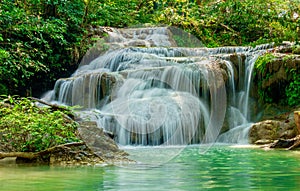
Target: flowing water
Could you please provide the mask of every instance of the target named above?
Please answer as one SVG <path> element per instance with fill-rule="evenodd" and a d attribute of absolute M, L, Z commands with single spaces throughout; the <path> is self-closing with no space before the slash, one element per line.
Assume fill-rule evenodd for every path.
<path fill-rule="evenodd" d="M 297 150 L 292 152 L 273 150 L 264 150 L 256 148 L 241 148 L 224 144 L 229 143 L 247 144 L 249 128 L 256 113 L 249 109 L 253 99 L 250 97 L 254 63 L 258 56 L 269 49 L 271 45 L 262 45 L 255 48 L 247 47 L 238 47 L 206 48 L 200 43 L 201 47 L 193 48 L 177 47 L 171 30 L 165 27 L 153 28 L 109 30 L 108 49 L 91 58 L 85 58 L 83 63 L 71 77 L 57 80 L 54 89 L 43 99 L 65 105 L 79 105 L 82 109 L 78 112 L 83 119 L 96 121 L 100 127 L 113 133 L 115 141 L 124 148 L 137 163 L 127 164 L 117 164 L 113 166 L 73 167 L 40 167 L 0 163 L 0 189 L 5 190 L 283 190 L 296 190 L 300 185 L 300 154 Z M 220 141 L 222 144 L 213 144 Z"/>
<path fill-rule="evenodd" d="M 89 62 L 84 62 L 70 78 L 58 80 L 53 90 L 47 96 L 48 100 L 67 105 L 80 105 L 84 111 L 80 112 L 82 119 L 97 121 L 99 127 L 111 132 L 115 135 L 115 141 L 122 145 L 180 145 L 221 142 L 229 142 L 242 143 L 247 142 L 247 133 L 253 117 L 249 111 L 251 82 L 254 64 L 258 56 L 269 49 L 271 45 L 262 45 L 255 48 L 247 47 L 238 47 L 206 48 L 199 42 L 200 47 L 194 48 L 178 47 L 173 37 L 175 36 L 170 28 L 162 27 L 155 28 L 125 29 L 112 29 L 108 31 L 109 36 L 107 40 L 109 48 L 97 56 Z M 219 138 L 220 132 L 226 132 Z"/>
<path fill-rule="evenodd" d="M 184 149 L 177 147 L 160 148 L 150 147 L 133 147 L 128 149 L 132 157 L 142 161 L 146 161 L 154 155 L 158 155 L 162 152 L 167 153 L 176 153 L 181 150 L 180 154 L 158 166 L 153 166 L 146 163 L 118 166 L 75 167 L 23 166 L 12 165 L 0 163 L 0 190 L 13 191 L 18 190 L 29 191 L 63 190 L 67 191 L 98 190 L 199 190 L 298 190 L 300 186 L 300 155 L 299 151 L 264 150 L 256 148 L 242 148 L 220 145 L 215 145 L 202 154 L 199 153 L 199 148 L 206 149 L 205 146 L 189 146 Z"/>

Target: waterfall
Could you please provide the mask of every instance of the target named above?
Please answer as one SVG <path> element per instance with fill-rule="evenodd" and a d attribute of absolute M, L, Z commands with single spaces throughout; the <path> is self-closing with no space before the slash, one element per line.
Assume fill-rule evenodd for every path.
<path fill-rule="evenodd" d="M 248 109 L 253 67 L 257 56 L 271 47 L 265 45 L 254 48 L 249 47 L 193 48 L 177 47 L 171 31 L 166 27 L 127 29 L 109 29 L 108 45 L 111 48 L 87 64 L 82 64 L 70 78 L 60 79 L 56 82 L 54 89 L 45 97 L 51 101 L 73 106 L 77 105 L 82 106 L 81 117 L 87 120 L 96 120 L 100 128 L 114 133 L 114 138 L 120 145 L 181 145 L 197 143 L 210 143 L 216 141 L 225 124 L 229 124 L 226 131 L 217 141 L 230 142 L 238 142 L 245 141 L 251 117 Z M 238 61 L 233 61 L 232 57 L 236 57 Z"/>

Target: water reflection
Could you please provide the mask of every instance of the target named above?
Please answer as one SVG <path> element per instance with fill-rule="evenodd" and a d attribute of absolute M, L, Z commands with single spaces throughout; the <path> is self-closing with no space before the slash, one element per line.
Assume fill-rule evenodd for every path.
<path fill-rule="evenodd" d="M 10 162 L 0 162 L 0 190 L 204 190 L 280 190 L 284 189 L 291 190 L 297 190 L 300 185 L 300 153 L 287 151 L 265 151 L 260 149 L 250 148 L 235 148 L 227 146 L 215 146 L 211 148 L 204 154 L 199 154 L 199 146 L 189 146 L 182 151 L 179 155 L 168 162 L 157 166 L 147 166 L 146 162 L 142 163 L 132 164 L 123 167 L 117 166 L 79 167 L 64 167 L 32 166 L 16 165 Z M 134 150 L 135 154 L 150 160 L 154 151 L 149 147 L 148 149 Z M 171 150 L 175 148 L 168 148 Z"/>

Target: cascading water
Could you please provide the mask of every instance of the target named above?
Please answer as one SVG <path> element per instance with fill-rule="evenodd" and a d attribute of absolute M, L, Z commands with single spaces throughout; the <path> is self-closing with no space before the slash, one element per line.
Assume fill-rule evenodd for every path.
<path fill-rule="evenodd" d="M 182 145 L 194 143 L 206 143 L 215 142 L 223 126 L 226 115 L 227 120 L 227 132 L 220 136 L 219 141 L 226 142 L 240 142 L 246 139 L 247 130 L 250 119 L 248 106 L 252 72 L 255 60 L 261 52 L 269 48 L 264 46 L 255 48 L 243 47 L 227 47 L 210 49 L 202 47 L 194 48 L 175 47 L 176 43 L 172 38 L 172 34 L 168 28 L 162 27 L 153 28 L 110 30 L 108 42 L 111 48 L 106 52 L 87 64 L 82 65 L 70 78 L 58 80 L 53 91 L 47 97 L 50 101 L 54 101 L 68 105 L 78 105 L 84 108 L 81 117 L 91 120 L 97 120 L 99 127 L 113 133 L 117 142 L 123 145 L 133 144 L 138 145 Z M 233 54 L 238 57 L 238 64 L 234 64 L 229 58 Z"/>

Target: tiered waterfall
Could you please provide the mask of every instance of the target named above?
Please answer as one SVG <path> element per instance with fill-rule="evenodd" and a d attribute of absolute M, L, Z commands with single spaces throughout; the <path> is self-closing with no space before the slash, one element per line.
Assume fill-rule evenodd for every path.
<path fill-rule="evenodd" d="M 96 120 L 100 128 L 113 133 L 115 140 L 122 145 L 176 145 L 213 142 L 217 141 L 238 143 L 247 140 L 247 132 L 252 115 L 249 111 L 250 100 L 249 96 L 253 66 L 258 55 L 270 48 L 267 44 L 255 48 L 247 47 L 233 47 L 211 48 L 200 47 L 194 48 L 178 47 L 175 40 L 175 35 L 168 27 L 157 27 L 155 28 L 120 29 L 112 29 L 108 31 L 109 36 L 105 45 L 108 49 L 104 52 L 99 52 L 98 56 L 89 63 L 83 63 L 72 76 L 66 79 L 59 79 L 56 83 L 54 89 L 47 96 L 50 101 L 72 106 L 77 105 L 81 106 L 80 116 L 86 120 Z M 186 37 L 176 34 L 176 38 L 184 41 Z"/>

